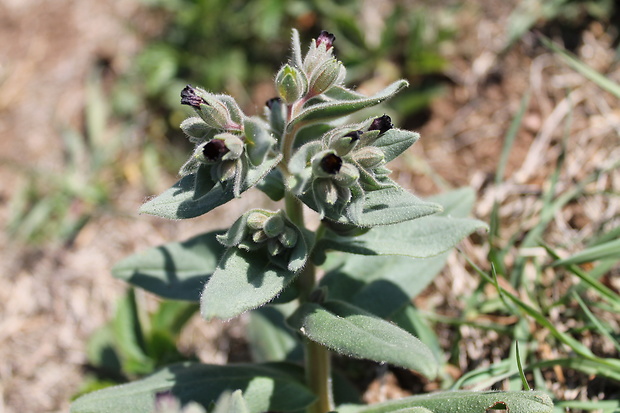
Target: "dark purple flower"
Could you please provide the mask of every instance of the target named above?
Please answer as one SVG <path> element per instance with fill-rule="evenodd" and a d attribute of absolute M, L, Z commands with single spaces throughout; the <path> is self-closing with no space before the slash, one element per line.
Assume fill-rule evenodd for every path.
<path fill-rule="evenodd" d="M 336 36 L 324 30 L 320 33 L 320 34 L 316 40 L 316 43 L 317 47 L 324 43 L 326 46 L 326 50 L 328 50 L 333 47 L 332 46 Z"/>
<path fill-rule="evenodd" d="M 356 130 L 358 131 L 352 131 L 343 136 L 351 139 L 351 144 L 352 144 L 360 139 L 360 135 L 364 133 L 360 130 Z"/>
<path fill-rule="evenodd" d="M 203 148 L 203 154 L 208 161 L 214 162 L 218 161 L 221 157 L 229 151 L 225 144 L 223 140 L 217 139 L 213 139 L 207 143 Z"/>
<path fill-rule="evenodd" d="M 393 125 L 389 116 L 384 114 L 384 115 L 373 120 L 368 130 L 370 131 L 375 130 L 379 130 L 381 135 L 382 134 L 384 133 L 388 130 L 393 128 Z"/>
<path fill-rule="evenodd" d="M 343 163 L 342 158 L 332 153 L 333 154 L 328 154 L 321 159 L 320 165 L 323 170 L 329 174 L 335 175 L 339 172 L 341 168 Z"/>
<path fill-rule="evenodd" d="M 199 109 L 201 104 L 208 104 L 202 97 L 198 96 L 195 89 L 191 85 L 187 85 L 181 92 L 181 104 L 190 106 L 196 108 L 194 109 Z"/>
<path fill-rule="evenodd" d="M 271 110 L 276 103 L 279 103 L 283 100 L 277 96 L 266 101 L 265 105 Z"/>

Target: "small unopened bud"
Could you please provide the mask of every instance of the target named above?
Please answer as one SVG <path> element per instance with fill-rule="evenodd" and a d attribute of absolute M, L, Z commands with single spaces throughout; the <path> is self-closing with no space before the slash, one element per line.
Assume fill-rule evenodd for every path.
<path fill-rule="evenodd" d="M 202 152 L 206 160 L 212 162 L 216 162 L 220 160 L 224 154 L 226 154 L 229 150 L 223 140 L 219 139 L 212 139 L 204 145 Z"/>
<path fill-rule="evenodd" d="M 333 178 L 338 185 L 342 187 L 349 187 L 357 182 L 360 176 L 358 169 L 353 165 L 349 163 L 343 163 L 341 167 L 339 172 Z"/>
<path fill-rule="evenodd" d="M 252 235 L 252 240 L 256 243 L 261 243 L 267 241 L 269 238 L 265 233 L 264 231 L 260 230 L 255 232 Z"/>
<path fill-rule="evenodd" d="M 242 155 L 245 145 L 243 140 L 239 137 L 229 133 L 223 133 L 216 136 L 224 140 L 225 145 L 228 151 L 222 158 L 224 160 L 233 160 L 237 159 Z"/>
<path fill-rule="evenodd" d="M 309 89 L 312 96 L 320 94 L 326 91 L 336 84 L 340 83 L 344 80 L 345 72 L 346 74 L 344 67 L 341 62 L 334 58 L 329 58 L 316 67 L 310 76 L 309 85 Z"/>
<path fill-rule="evenodd" d="M 181 104 L 188 105 L 194 108 L 198 114 L 204 121 L 209 126 L 215 129 L 225 129 L 230 127 L 235 123 L 232 122 L 230 113 L 227 106 L 214 95 L 206 92 L 198 88 L 194 88 L 188 84 L 181 92 Z"/>
<path fill-rule="evenodd" d="M 353 154 L 353 159 L 362 167 L 367 169 L 371 169 L 379 166 L 383 164 L 385 159 L 385 154 L 380 148 L 369 146 L 360 149 Z"/>
<path fill-rule="evenodd" d="M 361 135 L 364 132 L 357 130 L 359 131 L 352 131 L 338 138 L 332 140 L 332 143 L 330 144 L 330 148 L 335 150 L 339 156 L 343 156 L 347 154 L 356 147 Z"/>
<path fill-rule="evenodd" d="M 287 64 L 281 68 L 276 77 L 275 83 L 279 94 L 286 103 L 291 103 L 296 101 L 303 97 L 307 92 L 308 83 L 304 74 L 294 67 Z"/>
<path fill-rule="evenodd" d="M 268 216 L 261 212 L 256 211 L 252 211 L 249 215 L 247 219 L 247 225 L 250 229 L 255 230 L 259 230 L 263 228 L 266 220 L 267 220 Z"/>
<path fill-rule="evenodd" d="M 332 47 L 334 42 L 336 38 L 335 35 L 332 34 L 324 30 L 323 29 L 320 34 L 316 40 L 316 43 L 317 47 L 323 44 L 325 45 L 326 50 L 328 50 Z"/>
<path fill-rule="evenodd" d="M 393 128 L 393 125 L 389 116 L 384 114 L 384 115 L 373 120 L 368 130 L 370 131 L 375 130 L 379 130 L 381 135 L 382 134 L 384 133 L 388 130 Z"/>
<path fill-rule="evenodd" d="M 298 239 L 298 235 L 294 228 L 286 226 L 283 231 L 278 237 L 279 242 L 286 248 L 293 248 L 296 244 Z"/>
<path fill-rule="evenodd" d="M 322 179 L 317 179 L 314 184 L 315 197 L 321 201 L 330 205 L 334 205 L 338 200 L 339 196 L 338 189 L 332 180 L 324 178 Z"/>
<path fill-rule="evenodd" d="M 276 237 L 281 234 L 285 227 L 285 223 L 281 216 L 277 215 L 273 215 L 266 220 L 262 229 L 267 236 L 267 237 L 272 238 Z"/>

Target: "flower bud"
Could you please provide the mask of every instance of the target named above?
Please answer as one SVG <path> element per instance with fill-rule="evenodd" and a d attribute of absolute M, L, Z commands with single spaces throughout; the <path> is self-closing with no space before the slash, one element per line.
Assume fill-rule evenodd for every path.
<path fill-rule="evenodd" d="M 314 182 L 313 189 L 315 197 L 321 202 L 326 203 L 330 205 L 334 205 L 338 200 L 339 196 L 338 189 L 332 180 L 324 178 L 322 179 L 318 179 Z"/>
<path fill-rule="evenodd" d="M 261 212 L 257 211 L 252 211 L 248 216 L 246 225 L 252 230 L 259 230 L 263 228 L 266 220 L 269 219 L 267 215 Z"/>
<path fill-rule="evenodd" d="M 298 235 L 296 231 L 292 228 L 287 226 L 278 237 L 278 241 L 286 248 L 293 248 L 296 244 L 298 239 Z"/>
<path fill-rule="evenodd" d="M 270 217 L 266 220 L 262 229 L 267 236 L 267 237 L 272 238 L 276 237 L 281 234 L 285 227 L 285 223 L 281 216 L 276 214 Z"/>
<path fill-rule="evenodd" d="M 356 131 L 352 131 L 338 138 L 334 138 L 329 145 L 331 149 L 334 149 L 337 155 L 342 156 L 347 154 L 356 147 L 360 139 L 360 135 L 364 132 L 358 130 Z"/>
<path fill-rule="evenodd" d="M 233 123 L 227 106 L 213 95 L 198 88 L 194 88 L 188 84 L 181 92 L 181 104 L 187 105 L 193 107 L 199 115 L 205 122 L 209 126 L 216 129 L 225 129 L 231 126 Z"/>
<path fill-rule="evenodd" d="M 383 164 L 385 159 L 385 154 L 380 148 L 369 146 L 360 149 L 353 154 L 353 159 L 362 167 L 367 169 L 371 169 L 379 166 Z"/>
<path fill-rule="evenodd" d="M 218 138 L 223 140 L 228 151 L 222 157 L 223 160 L 233 160 L 238 159 L 242 155 L 245 145 L 243 140 L 239 137 L 235 135 L 227 133 L 217 135 Z"/>
<path fill-rule="evenodd" d="M 381 135 L 382 134 L 384 133 L 388 130 L 393 128 L 393 125 L 389 116 L 384 114 L 384 115 L 373 120 L 368 130 L 370 131 L 375 130 L 379 130 Z"/>
<path fill-rule="evenodd" d="M 307 92 L 308 83 L 304 74 L 296 68 L 287 64 L 281 68 L 276 77 L 275 83 L 279 94 L 286 103 L 291 103 L 296 101 L 303 97 Z"/>
<path fill-rule="evenodd" d="M 256 243 L 261 243 L 266 241 L 270 238 L 265 234 L 265 232 L 261 230 L 258 230 L 252 234 L 252 240 Z"/>
<path fill-rule="evenodd" d="M 339 186 L 344 187 L 349 187 L 355 183 L 359 179 L 360 175 L 358 169 L 353 165 L 349 163 L 343 163 L 341 167 L 339 172 L 332 178 Z"/>
<path fill-rule="evenodd" d="M 309 85 L 310 95 L 314 96 L 323 93 L 335 85 L 341 83 L 344 79 L 346 71 L 341 62 L 334 58 L 331 58 L 324 61 L 314 69 L 310 76 Z"/>

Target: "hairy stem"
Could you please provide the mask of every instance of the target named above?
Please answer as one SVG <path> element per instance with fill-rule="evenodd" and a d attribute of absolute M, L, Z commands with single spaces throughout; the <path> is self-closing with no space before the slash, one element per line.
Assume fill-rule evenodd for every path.
<path fill-rule="evenodd" d="M 306 376 L 306 383 L 317 397 L 317 401 L 307 408 L 308 413 L 325 413 L 333 409 L 333 402 L 331 382 L 331 376 L 330 353 L 328 349 L 321 345 L 306 339 L 304 343 L 305 366 Z M 296 285 L 299 290 L 299 299 L 300 303 L 308 301 L 310 294 L 314 288 L 316 283 L 315 266 L 309 262 L 296 279 Z M 304 228 L 303 207 L 301 203 L 294 195 L 287 191 L 285 194 L 285 206 L 288 217 L 298 226 Z"/>

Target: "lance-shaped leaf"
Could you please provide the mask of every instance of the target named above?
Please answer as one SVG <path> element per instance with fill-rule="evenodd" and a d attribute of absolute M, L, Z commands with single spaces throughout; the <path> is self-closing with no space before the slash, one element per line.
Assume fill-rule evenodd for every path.
<path fill-rule="evenodd" d="M 301 111 L 298 116 L 293 119 L 287 127 L 292 128 L 296 125 L 302 123 L 307 123 L 319 121 L 324 121 L 345 116 L 365 108 L 377 105 L 390 98 L 408 85 L 408 81 L 400 80 L 393 83 L 373 96 L 366 96 L 357 94 L 353 92 L 347 94 L 351 97 L 356 96 L 356 98 L 347 100 L 338 100 L 322 102 L 308 107 Z"/>
<path fill-rule="evenodd" d="M 453 247 L 464 238 L 479 229 L 487 229 L 486 223 L 475 219 L 446 217 L 442 216 L 429 216 L 396 225 L 391 225 L 373 228 L 365 234 L 355 237 L 344 237 L 330 232 L 323 237 L 317 246 L 325 250 L 329 249 L 364 255 L 398 255 L 419 258 L 425 258 L 434 256 L 446 251 Z"/>
<path fill-rule="evenodd" d="M 385 163 L 389 162 L 397 157 L 417 141 L 420 137 L 420 133 L 399 129 L 390 129 L 374 141 L 371 145 L 381 149 L 385 156 Z"/>
<path fill-rule="evenodd" d="M 148 249 L 148 250 L 129 256 L 115 265 L 112 270 L 113 275 L 134 285 L 165 298 L 198 302 L 204 285 L 215 270 L 218 262 L 226 249 L 216 240 L 216 236 L 222 234 L 222 230 L 199 235 L 182 242 L 175 242 Z"/>
<path fill-rule="evenodd" d="M 76 400 L 71 407 L 71 413 L 116 413 L 120 412 L 143 413 L 153 413 L 155 406 L 156 394 L 169 393 L 183 404 L 194 401 L 207 408 L 217 400 L 223 392 L 243 391 L 243 397 L 250 412 L 257 413 L 268 411 L 298 411 L 313 402 L 315 397 L 301 382 L 301 373 L 293 366 L 282 363 L 243 365 L 245 364 L 223 366 L 194 363 L 183 363 L 167 367 L 143 379 L 127 384 L 108 388 L 85 395 Z"/>
<path fill-rule="evenodd" d="M 143 204 L 139 212 L 170 219 L 184 219 L 193 218 L 204 214 L 219 206 L 228 202 L 234 198 L 233 181 L 214 182 L 211 176 L 209 165 L 201 165 L 196 173 L 185 176 L 170 188 L 159 195 Z M 282 155 L 266 160 L 257 167 L 249 169 L 246 176 L 241 185 L 241 193 L 254 186 L 270 172 L 280 161 Z"/>
<path fill-rule="evenodd" d="M 206 319 L 216 318 L 229 319 L 237 316 L 247 311 L 263 305 L 277 297 L 291 282 L 299 271 L 292 271 L 286 268 L 273 264 L 265 250 L 247 251 L 234 247 L 228 249 L 214 273 L 205 287 L 201 297 L 201 314 Z M 297 243 L 305 244 L 305 240 L 301 236 Z"/>
<path fill-rule="evenodd" d="M 338 253 L 329 253 L 327 274 L 320 281 L 321 285 L 328 287 L 330 299 L 343 300 L 383 318 L 390 318 L 402 307 L 418 295 L 434 278 L 444 266 L 449 252 L 442 253 L 434 257 L 419 259 L 402 256 L 366 256 Z M 462 188 L 427 199 L 443 206 L 444 210 L 438 215 L 464 218 L 470 213 L 475 197 L 472 188 Z"/>
<path fill-rule="evenodd" d="M 369 406 L 362 406 L 344 405 L 338 407 L 338 413 L 393 413 L 400 412 L 404 409 L 416 407 L 423 407 L 434 413 L 456 412 L 463 413 L 483 413 L 491 409 L 495 409 L 513 413 L 551 413 L 553 409 L 553 402 L 547 394 L 539 391 L 486 391 L 482 392 L 470 391 L 446 391 L 397 399 Z"/>
<path fill-rule="evenodd" d="M 328 301 L 322 304 L 310 303 L 304 303 L 288 320 L 289 324 L 311 340 L 317 342 L 338 353 L 357 358 L 367 359 L 379 362 L 385 362 L 398 366 L 415 370 L 432 380 L 437 374 L 438 364 L 429 348 L 415 337 L 393 324 L 352 305 L 338 301 Z"/>

